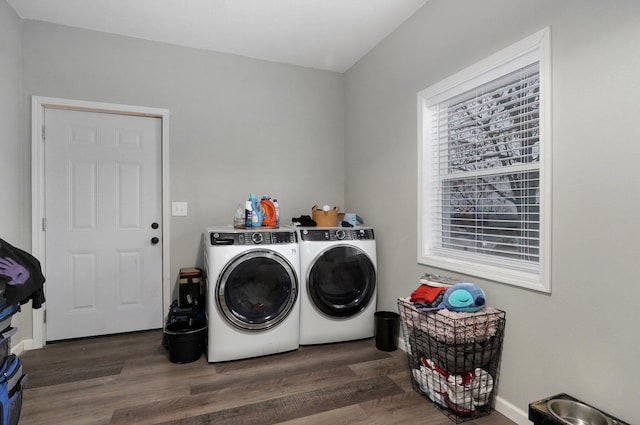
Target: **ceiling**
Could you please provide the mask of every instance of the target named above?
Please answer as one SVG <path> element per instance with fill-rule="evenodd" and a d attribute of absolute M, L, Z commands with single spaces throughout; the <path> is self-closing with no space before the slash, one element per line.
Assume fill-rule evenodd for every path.
<path fill-rule="evenodd" d="M 7 0 L 21 18 L 48 22 L 185 46 L 320 69 L 343 72 L 347 70 L 423 5 L 428 0 Z"/>

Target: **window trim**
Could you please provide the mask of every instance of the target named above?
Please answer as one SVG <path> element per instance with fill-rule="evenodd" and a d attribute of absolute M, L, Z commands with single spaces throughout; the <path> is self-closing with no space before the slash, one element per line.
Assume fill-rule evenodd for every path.
<path fill-rule="evenodd" d="M 550 27 L 546 28 L 468 67 L 417 93 L 418 123 L 418 236 L 417 259 L 418 263 L 489 280 L 547 293 L 551 292 L 551 129 L 551 78 Z M 423 165 L 432 163 L 431 150 L 426 140 L 427 128 L 423 123 L 427 120 L 426 108 L 496 79 L 511 72 L 537 62 L 539 63 L 540 92 L 540 122 L 539 126 L 540 148 L 540 194 L 541 198 L 540 221 L 540 265 L 534 270 L 526 271 L 510 269 L 507 265 L 514 260 L 495 259 L 491 265 L 468 261 L 474 255 L 462 252 L 447 256 L 432 251 L 429 230 L 431 189 L 430 172 L 423 171 Z"/>

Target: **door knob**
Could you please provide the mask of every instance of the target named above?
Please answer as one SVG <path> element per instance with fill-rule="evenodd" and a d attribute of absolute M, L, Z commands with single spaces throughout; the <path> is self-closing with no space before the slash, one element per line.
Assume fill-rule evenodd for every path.
<path fill-rule="evenodd" d="M 151 243 L 152 245 L 156 245 L 159 241 L 159 238 L 157 237 L 152 237 L 151 239 Z"/>

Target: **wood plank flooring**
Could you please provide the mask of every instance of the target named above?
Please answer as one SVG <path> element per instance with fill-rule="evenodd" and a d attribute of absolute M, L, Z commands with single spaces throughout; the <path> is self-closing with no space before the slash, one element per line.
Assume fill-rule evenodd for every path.
<path fill-rule="evenodd" d="M 208 364 L 204 355 L 196 362 L 185 364 L 172 364 L 161 343 L 162 330 L 151 331 L 49 344 L 45 348 L 26 352 L 21 355 L 25 372 L 29 374 L 23 401 L 21 425 L 87 425 L 126 424 L 199 425 L 204 424 L 227 425 L 377 425 L 410 424 L 448 425 L 454 423 L 435 407 L 412 389 L 405 353 L 400 350 L 390 353 L 377 350 L 373 339 L 333 344 L 302 347 L 295 351 L 257 358 L 212 364 Z M 515 424 L 496 412 L 490 415 L 464 423 L 471 425 L 511 425 Z"/>

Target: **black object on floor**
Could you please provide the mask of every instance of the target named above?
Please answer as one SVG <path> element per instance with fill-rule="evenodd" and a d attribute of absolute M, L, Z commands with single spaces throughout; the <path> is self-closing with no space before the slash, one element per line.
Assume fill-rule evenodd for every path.
<path fill-rule="evenodd" d="M 398 344 L 400 317 L 398 313 L 387 311 L 374 312 L 376 348 L 382 351 L 394 351 L 398 349 Z"/>
<path fill-rule="evenodd" d="M 204 349 L 207 329 L 207 323 L 200 320 L 189 320 L 187 321 L 179 321 L 171 323 L 167 325 L 164 332 L 166 336 L 169 350 L 169 358 L 172 363 L 189 363 L 199 359 Z"/>

